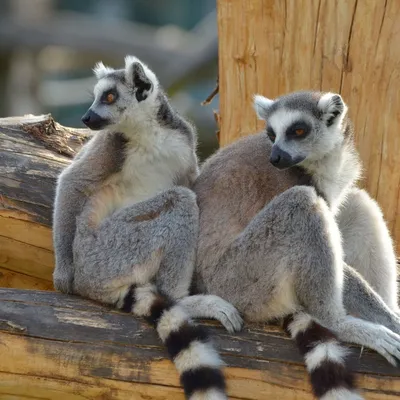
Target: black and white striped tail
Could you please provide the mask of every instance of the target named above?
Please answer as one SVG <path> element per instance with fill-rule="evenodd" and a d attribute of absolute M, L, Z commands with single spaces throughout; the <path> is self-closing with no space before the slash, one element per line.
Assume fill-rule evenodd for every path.
<path fill-rule="evenodd" d="M 159 293 L 154 285 L 148 285 L 136 287 L 132 286 L 125 295 L 118 303 L 117 307 L 122 310 L 144 318 L 150 322 L 156 329 L 179 373 L 181 382 L 187 399 L 194 400 L 227 400 L 225 378 L 221 370 L 223 363 L 218 354 L 209 341 L 209 337 L 205 329 L 193 322 L 182 307 Z"/>
<path fill-rule="evenodd" d="M 294 339 L 301 353 L 304 357 L 306 366 L 309 373 L 312 387 L 315 396 L 321 400 L 361 400 L 364 398 L 356 391 L 353 373 L 347 367 L 345 362 L 348 351 L 338 340 L 332 332 L 315 322 L 308 314 L 301 312 L 293 315 L 285 319 L 284 328 L 289 335 Z"/>

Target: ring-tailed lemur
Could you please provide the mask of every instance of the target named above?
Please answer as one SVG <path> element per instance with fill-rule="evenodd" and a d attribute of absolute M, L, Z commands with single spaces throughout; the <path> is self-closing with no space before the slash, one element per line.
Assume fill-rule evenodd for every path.
<path fill-rule="evenodd" d="M 153 72 L 137 58 L 128 56 L 125 60 L 125 69 L 115 70 L 98 63 L 94 71 L 98 81 L 94 89 L 95 100 L 81 120 L 90 128 L 99 131 L 81 150 L 73 161 L 60 175 L 56 192 L 54 218 L 54 239 L 56 262 L 54 281 L 55 288 L 63 292 L 72 293 L 115 306 L 123 310 L 146 318 L 154 325 L 176 366 L 188 399 L 226 400 L 224 378 L 221 369 L 222 362 L 209 342 L 206 331 L 191 321 L 190 317 L 209 317 L 217 319 L 230 331 L 240 330 L 242 321 L 234 307 L 216 296 L 202 296 L 186 297 L 189 291 L 194 265 L 198 234 L 198 211 L 194 193 L 188 189 L 198 174 L 195 129 L 172 109 Z"/>
<path fill-rule="evenodd" d="M 352 127 L 347 115 L 347 108 L 340 95 L 331 93 L 296 92 L 273 100 L 256 95 L 255 106 L 259 117 L 267 121 L 266 131 L 242 139 L 220 150 L 205 163 L 194 187 L 200 211 L 200 228 L 195 281 L 199 292 L 218 295 L 230 302 L 250 321 L 264 321 L 274 318 L 293 316 L 285 320 L 285 326 L 297 343 L 304 357 L 315 395 L 321 399 L 360 399 L 344 360 L 346 353 L 336 338 L 374 349 L 394 365 L 400 358 L 400 321 L 397 301 L 396 260 L 391 238 L 378 205 L 362 190 L 357 189 L 355 184 L 360 174 L 361 165 L 353 142 Z"/>

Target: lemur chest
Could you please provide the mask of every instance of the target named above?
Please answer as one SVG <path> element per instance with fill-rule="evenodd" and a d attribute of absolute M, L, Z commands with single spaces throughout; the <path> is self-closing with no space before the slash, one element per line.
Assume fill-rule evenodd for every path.
<path fill-rule="evenodd" d="M 91 200 L 92 208 L 92 222 L 96 225 L 109 215 L 118 210 L 149 199 L 155 196 L 159 193 L 173 186 L 177 180 L 178 176 L 188 169 L 188 158 L 186 152 L 181 153 L 167 147 L 159 151 L 150 153 L 136 149 L 128 149 L 122 170 L 108 178 L 101 187 L 93 196 Z"/>

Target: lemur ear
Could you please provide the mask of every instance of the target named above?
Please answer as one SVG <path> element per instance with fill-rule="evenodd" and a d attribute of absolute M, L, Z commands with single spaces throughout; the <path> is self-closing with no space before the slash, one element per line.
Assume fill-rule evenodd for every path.
<path fill-rule="evenodd" d="M 322 113 L 322 118 L 328 127 L 329 126 L 333 125 L 335 122 L 340 120 L 342 116 L 346 113 L 347 107 L 342 98 L 339 94 L 331 93 L 325 93 L 320 99 L 318 103 L 318 107 Z"/>
<path fill-rule="evenodd" d="M 263 120 L 267 120 L 268 113 L 274 101 L 263 96 L 259 95 L 255 95 L 254 97 L 254 101 L 253 105 L 257 115 L 259 119 Z"/>
<path fill-rule="evenodd" d="M 100 62 L 96 63 L 93 69 L 93 71 L 95 75 L 98 80 L 101 79 L 110 73 L 114 72 L 115 71 L 113 68 L 105 66 L 103 63 L 104 62 Z"/>
<path fill-rule="evenodd" d="M 140 102 L 147 98 L 154 88 L 156 81 L 155 75 L 151 72 L 149 68 L 142 63 L 136 58 L 131 56 L 127 56 L 125 60 L 125 77 L 127 82 L 134 88 L 137 101 Z"/>

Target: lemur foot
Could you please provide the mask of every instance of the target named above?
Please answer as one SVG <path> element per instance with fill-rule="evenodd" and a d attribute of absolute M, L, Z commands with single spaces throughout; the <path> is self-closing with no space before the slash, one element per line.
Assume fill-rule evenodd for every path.
<path fill-rule="evenodd" d="M 218 309 L 214 318 L 218 320 L 225 328 L 228 332 L 232 333 L 241 331 L 243 324 L 243 320 L 240 314 L 234 306 L 222 299 L 219 298 L 220 304 L 218 304 Z"/>
<path fill-rule="evenodd" d="M 395 333 L 383 326 L 378 326 L 373 346 L 370 347 L 374 349 L 389 361 L 393 365 L 400 368 L 400 335 Z"/>
<path fill-rule="evenodd" d="M 183 298 L 180 303 L 192 318 L 210 318 L 218 320 L 225 328 L 230 333 L 236 332 L 241 330 L 243 325 L 243 321 L 237 309 L 231 304 L 218 296 L 212 295 L 194 295 Z"/>

